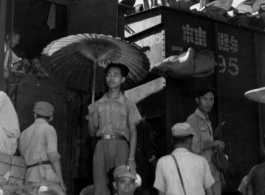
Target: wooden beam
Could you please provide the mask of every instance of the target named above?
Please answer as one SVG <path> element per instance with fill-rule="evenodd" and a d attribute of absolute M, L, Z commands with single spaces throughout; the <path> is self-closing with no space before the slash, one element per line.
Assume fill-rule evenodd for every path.
<path fill-rule="evenodd" d="M 162 77 L 155 79 L 149 82 L 131 89 L 124 92 L 125 96 L 131 100 L 135 103 L 137 103 L 143 100 L 149 96 L 160 91 L 164 88 L 166 84 L 166 80 Z"/>
<path fill-rule="evenodd" d="M 51 3 L 55 3 L 63 5 L 68 5 L 69 4 L 69 0 L 45 0 L 51 2 Z"/>

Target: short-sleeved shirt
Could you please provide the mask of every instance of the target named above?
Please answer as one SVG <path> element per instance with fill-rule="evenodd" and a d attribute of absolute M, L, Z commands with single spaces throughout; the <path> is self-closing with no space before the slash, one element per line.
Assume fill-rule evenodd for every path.
<path fill-rule="evenodd" d="M 198 108 L 193 114 L 188 117 L 187 122 L 188 123 L 189 123 L 195 132 L 196 135 L 194 136 L 192 148 L 192 152 L 197 153 L 195 154 L 200 154 L 205 157 L 208 162 L 211 162 L 211 156 L 213 152 L 211 149 L 210 149 L 206 151 L 202 152 L 204 146 L 204 142 L 205 143 L 215 140 L 213 138 L 213 132 L 211 123 L 207 116 L 205 116 Z"/>
<path fill-rule="evenodd" d="M 250 172 L 248 176 L 247 181 L 248 185 L 252 186 L 255 195 L 264 195 L 265 193 L 265 162 L 263 163 L 262 163 L 253 167 Z"/>
<path fill-rule="evenodd" d="M 191 126 L 195 132 L 196 135 L 193 138 L 192 149 L 191 147 L 193 153 L 199 154 L 206 158 L 209 164 L 211 172 L 215 180 L 216 181 L 220 181 L 220 173 L 216 168 L 211 161 L 211 156 L 213 152 L 213 150 L 212 149 L 202 152 L 205 143 L 212 141 L 214 141 L 213 136 L 213 131 L 211 123 L 207 116 L 205 116 L 198 108 L 192 115 L 188 117 L 187 121 Z"/>
<path fill-rule="evenodd" d="M 50 160 L 51 162 L 56 159 L 61 158 L 57 150 L 57 135 L 55 130 L 52 126 L 48 124 L 48 122 L 40 118 L 35 120 L 33 124 L 22 132 L 19 149 L 21 154 L 25 159 L 26 166 L 36 164 L 37 162 L 46 161 Z M 55 173 L 51 170 L 51 165 L 42 165 L 36 166 L 31 168 L 27 170 L 26 181 L 29 181 L 39 183 L 47 176 L 47 171 L 54 176 Z"/>
<path fill-rule="evenodd" d="M 172 154 L 176 157 L 180 170 L 183 181 L 187 195 L 205 195 L 205 189 L 211 187 L 215 182 L 211 174 L 209 166 L 205 158 L 190 152 L 184 148 L 179 148 L 174 150 Z M 165 192 L 165 195 L 184 195 L 183 189 L 177 169 L 174 159 L 171 155 L 167 155 L 158 160 L 156 171 L 156 176 L 155 180 L 154 187 L 160 191 Z"/>
<path fill-rule="evenodd" d="M 88 106 L 89 113 L 87 117 L 92 117 L 94 124 L 97 129 L 96 136 L 108 135 L 123 135 L 129 141 L 129 129 L 130 125 L 137 125 L 142 119 L 140 114 L 134 102 L 124 96 L 121 92 L 118 99 L 112 99 L 108 98 L 106 94 L 100 99 L 94 103 Z"/>

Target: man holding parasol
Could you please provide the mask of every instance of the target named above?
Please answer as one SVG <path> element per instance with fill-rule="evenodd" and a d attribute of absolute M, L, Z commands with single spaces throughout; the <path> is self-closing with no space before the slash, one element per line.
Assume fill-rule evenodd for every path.
<path fill-rule="evenodd" d="M 89 134 L 92 136 L 96 136 L 100 138 L 96 146 L 93 162 L 93 174 L 95 189 L 95 195 L 110 194 L 108 187 L 110 183 L 108 175 L 115 167 L 126 164 L 132 169 L 136 169 L 135 159 L 134 161 L 137 138 L 136 124 L 141 120 L 141 116 L 135 104 L 129 99 L 125 97 L 121 90 L 121 86 L 124 82 L 129 72 L 129 68 L 123 64 L 111 63 L 106 67 L 106 81 L 108 88 L 108 92 L 100 99 L 88 106 L 89 113 L 87 117 L 89 124 Z"/>

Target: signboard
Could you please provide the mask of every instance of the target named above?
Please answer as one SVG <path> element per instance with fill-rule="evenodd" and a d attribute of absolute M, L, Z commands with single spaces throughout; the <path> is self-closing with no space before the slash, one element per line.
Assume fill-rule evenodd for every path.
<path fill-rule="evenodd" d="M 145 19 L 144 19 L 140 21 L 128 24 L 125 25 L 125 32 L 124 30 L 125 36 L 126 38 L 132 35 L 140 32 L 155 26 L 162 23 L 161 15 L 157 15 L 159 16 L 155 16 Z"/>
<path fill-rule="evenodd" d="M 210 20 L 206 20 L 203 18 L 196 18 L 190 15 L 186 15 L 182 13 L 174 12 L 174 20 L 169 19 L 173 17 L 169 15 L 165 15 L 164 19 L 167 28 L 166 33 L 166 38 L 165 42 L 166 48 L 166 57 L 173 55 L 177 55 L 181 53 L 186 52 L 189 47 L 192 47 L 195 51 L 195 53 L 206 50 L 215 51 L 214 38 L 214 23 Z M 172 14 L 173 16 L 173 11 Z"/>
<path fill-rule="evenodd" d="M 152 32 L 143 37 L 140 38 L 135 41 L 135 44 L 139 46 L 146 55 L 149 60 L 151 66 L 152 65 L 153 65 L 161 62 L 165 57 L 164 52 L 165 54 L 164 43 L 164 30 L 163 30 L 156 32 Z"/>
<path fill-rule="evenodd" d="M 166 83 L 164 78 L 163 77 L 159 77 L 161 78 L 156 79 L 144 84 L 129 90 L 125 91 L 125 96 L 130 99 L 136 103 L 137 103 L 143 100 L 147 97 L 162 90 L 165 87 Z"/>
<path fill-rule="evenodd" d="M 218 66 L 217 82 L 219 109 L 218 107 L 219 117 L 226 122 L 223 133 L 226 145 L 226 151 L 230 157 L 231 163 L 241 165 L 236 168 L 241 175 L 237 175 L 241 177 L 248 173 L 251 167 L 259 162 L 259 127 L 258 104 L 250 101 L 244 97 L 244 93 L 249 90 L 257 88 L 257 74 L 255 62 L 255 52 L 253 31 L 245 31 L 241 29 L 222 24 L 218 24 L 218 31 L 216 31 L 216 39 L 217 49 L 216 54 Z"/>

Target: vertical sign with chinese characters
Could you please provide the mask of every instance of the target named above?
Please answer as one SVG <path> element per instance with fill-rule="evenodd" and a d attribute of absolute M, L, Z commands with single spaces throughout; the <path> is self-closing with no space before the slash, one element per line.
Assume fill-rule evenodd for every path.
<path fill-rule="evenodd" d="M 224 54 L 219 54 L 218 59 L 219 57 L 219 72 L 222 73 L 228 72 L 229 74 L 233 76 L 237 76 L 239 74 L 238 59 L 237 53 L 238 51 L 238 42 L 237 35 L 230 35 L 232 34 L 218 32 L 217 36 L 218 44 L 218 50 L 222 52 L 219 53 L 226 53 Z M 227 57 L 227 58 L 225 57 L 226 55 Z M 228 55 L 229 53 L 229 57 Z"/>
<path fill-rule="evenodd" d="M 257 74 L 255 58 L 254 36 L 252 31 L 239 28 L 228 25 L 218 24 L 216 34 L 216 55 L 218 67 L 217 79 L 218 99 L 218 111 L 222 121 L 226 121 L 223 133 L 226 146 L 226 151 L 229 156 L 232 163 L 239 166 L 236 167 L 236 172 L 246 175 L 251 167 L 252 166 L 257 163 L 258 143 L 252 140 L 258 140 L 259 119 L 258 118 L 257 105 L 244 97 L 244 93 L 249 90 L 257 88 Z"/>

